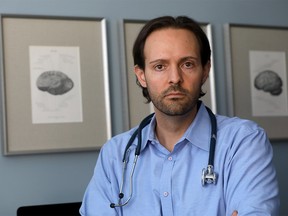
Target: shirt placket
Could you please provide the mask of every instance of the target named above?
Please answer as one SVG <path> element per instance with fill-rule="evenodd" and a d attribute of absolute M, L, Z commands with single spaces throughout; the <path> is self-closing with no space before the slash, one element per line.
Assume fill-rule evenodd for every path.
<path fill-rule="evenodd" d="M 172 155 L 169 155 L 165 160 L 163 166 L 163 168 L 160 181 L 160 195 L 162 210 L 163 216 L 173 216 L 173 212 L 172 193 L 172 175 L 173 167 L 175 160 Z"/>

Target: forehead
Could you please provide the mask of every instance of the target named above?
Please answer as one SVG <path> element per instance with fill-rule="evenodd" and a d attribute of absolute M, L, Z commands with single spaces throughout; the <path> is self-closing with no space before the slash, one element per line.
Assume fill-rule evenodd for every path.
<path fill-rule="evenodd" d="M 145 43 L 144 50 L 145 57 L 161 54 L 161 55 L 176 54 L 186 53 L 190 55 L 199 55 L 199 46 L 198 41 L 194 33 L 186 29 L 165 28 L 163 29 L 157 30 L 151 33 L 147 38 Z"/>

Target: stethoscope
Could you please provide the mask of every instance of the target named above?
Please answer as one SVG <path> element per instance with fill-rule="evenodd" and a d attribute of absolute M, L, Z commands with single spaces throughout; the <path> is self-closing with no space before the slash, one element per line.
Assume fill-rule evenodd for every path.
<path fill-rule="evenodd" d="M 151 121 L 151 120 L 154 115 L 154 112 L 146 117 L 142 120 L 139 126 L 134 132 L 128 142 L 125 149 L 123 156 L 122 178 L 120 186 L 119 197 L 118 204 L 112 203 L 110 205 L 111 208 L 120 207 L 127 205 L 132 197 L 133 191 L 133 176 L 139 155 L 140 155 L 142 138 L 142 129 L 148 125 Z M 217 179 L 217 175 L 214 171 L 214 159 L 216 143 L 217 133 L 217 123 L 216 118 L 212 111 L 207 107 L 206 109 L 209 115 L 211 124 L 211 132 L 210 145 L 208 163 L 207 168 L 203 168 L 202 172 L 201 181 L 203 188 L 206 184 L 216 184 Z M 124 196 L 123 192 L 123 188 L 125 180 L 125 171 L 127 166 L 128 160 L 128 156 L 130 152 L 130 147 L 135 139 L 137 135 L 138 140 L 137 147 L 136 145 L 135 155 L 132 167 L 130 174 L 130 185 L 129 183 L 130 189 L 129 196 L 125 202 L 121 203 L 121 201 Z"/>

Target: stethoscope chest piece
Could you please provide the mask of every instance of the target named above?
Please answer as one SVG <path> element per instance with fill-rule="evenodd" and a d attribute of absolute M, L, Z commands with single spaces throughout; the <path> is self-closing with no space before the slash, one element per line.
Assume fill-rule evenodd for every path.
<path fill-rule="evenodd" d="M 207 169 L 203 168 L 202 172 L 202 176 L 201 183 L 202 181 L 202 186 L 205 186 L 206 182 L 208 184 L 216 184 L 217 180 L 217 176 L 213 169 L 213 166 L 208 164 Z"/>

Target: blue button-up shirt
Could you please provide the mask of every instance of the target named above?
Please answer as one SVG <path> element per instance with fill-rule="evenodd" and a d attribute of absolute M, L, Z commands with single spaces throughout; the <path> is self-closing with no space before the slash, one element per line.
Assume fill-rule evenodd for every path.
<path fill-rule="evenodd" d="M 110 216 L 114 215 L 125 216 L 215 216 L 230 216 L 234 210 L 238 210 L 238 216 L 251 215 L 256 216 L 277 215 L 279 203 L 278 196 L 278 189 L 275 170 L 272 164 L 272 147 L 264 131 L 251 121 L 225 117 L 217 115 L 217 140 L 214 163 L 214 170 L 217 174 L 217 184 L 208 184 L 203 187 L 201 183 L 202 169 L 207 167 L 211 132 L 210 118 L 203 104 L 202 104 L 193 122 L 182 137 L 175 145 L 174 149 L 171 153 L 161 145 L 154 134 L 155 118 L 142 132 L 142 147 L 133 178 L 133 193 L 131 199 L 127 205 L 123 207 L 110 208 L 110 203 L 118 203 L 118 197 L 122 176 L 122 160 L 125 147 L 135 129 L 116 136 L 111 139 L 102 147 L 95 169 L 94 174 L 86 190 L 80 211 L 83 216 Z M 130 181 L 129 177 L 132 167 L 137 141 L 137 137 L 130 149 L 128 165 L 125 173 L 124 194 L 123 202 L 129 197 Z"/>

